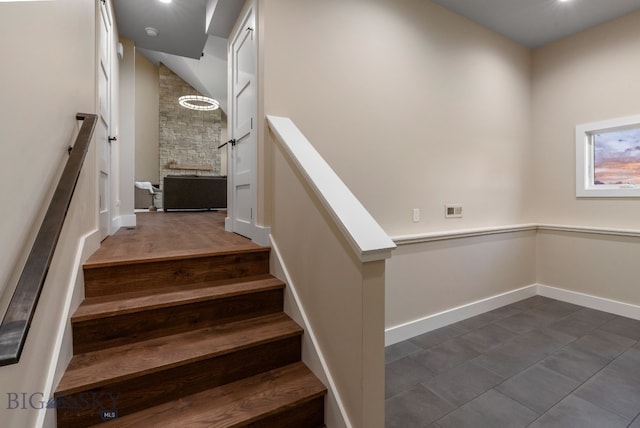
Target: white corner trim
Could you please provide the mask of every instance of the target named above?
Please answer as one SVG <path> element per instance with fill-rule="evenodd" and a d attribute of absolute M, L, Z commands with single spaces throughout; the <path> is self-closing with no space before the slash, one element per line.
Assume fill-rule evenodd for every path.
<path fill-rule="evenodd" d="M 123 227 L 128 228 L 135 228 L 137 223 L 136 214 L 130 215 L 124 215 L 116 217 L 112 219 L 111 230 L 111 234 L 116 233 L 119 229 Z"/>
<path fill-rule="evenodd" d="M 291 120 L 287 118 L 268 115 L 267 120 L 271 129 L 285 151 L 290 157 L 344 235 L 359 258 L 364 262 L 382 260 L 391 256 L 391 251 L 397 247 L 386 233 L 349 189 Z"/>
<path fill-rule="evenodd" d="M 271 234 L 270 241 L 273 255 L 276 257 L 277 261 L 280 266 L 285 277 L 284 279 L 290 291 L 302 319 L 304 332 L 309 338 L 314 348 L 314 350 L 322 367 L 324 374 L 329 384 L 328 387 L 334 396 L 341 415 L 347 428 L 352 428 L 353 426 L 348 416 L 341 397 L 321 348 L 320 347 L 314 331 L 310 323 L 299 296 L 296 291 L 296 287 L 292 279 L 281 255 L 279 248 Z"/>
<path fill-rule="evenodd" d="M 264 226 L 258 225 L 254 225 L 254 235 L 253 242 L 261 246 L 265 247 L 269 247 L 271 244 L 270 236 L 271 232 L 271 227 Z"/>
<path fill-rule="evenodd" d="M 402 324 L 385 329 L 385 347 L 431 331 L 501 307 L 536 295 L 537 289 L 536 283 L 534 284 L 496 295 L 460 306 Z"/>
<path fill-rule="evenodd" d="M 402 245 L 426 242 L 454 239 L 466 238 L 480 236 L 528 231 L 535 231 L 539 227 L 535 224 L 520 224 L 518 225 L 512 225 L 493 227 L 457 230 L 408 235 L 393 236 L 391 239 L 398 245 Z"/>
<path fill-rule="evenodd" d="M 42 395 L 47 399 L 52 396 L 54 388 L 53 384 L 67 324 L 70 317 L 70 309 L 76 283 L 81 270 L 82 264 L 89 256 L 99 248 L 100 242 L 99 238 L 100 234 L 98 228 L 86 234 L 80 238 L 72 266 L 71 276 L 67 285 L 62 314 L 61 321 L 55 332 L 55 340 L 52 354 L 47 371 L 45 386 L 45 390 Z M 35 426 L 39 427 L 43 426 L 48 409 L 45 408 L 38 412 Z"/>
<path fill-rule="evenodd" d="M 119 218 L 121 218 L 121 227 L 130 228 L 135 228 L 137 225 L 137 218 L 135 214 L 131 214 L 127 215 L 123 215 Z"/>
<path fill-rule="evenodd" d="M 640 306 L 600 297 L 540 284 L 537 284 L 537 294 L 546 297 L 598 310 L 633 319 L 640 320 Z"/>

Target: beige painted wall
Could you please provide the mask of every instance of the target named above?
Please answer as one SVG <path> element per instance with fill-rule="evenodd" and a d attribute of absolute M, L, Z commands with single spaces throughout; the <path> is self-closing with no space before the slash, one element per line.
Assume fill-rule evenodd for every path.
<path fill-rule="evenodd" d="M 640 229 L 640 199 L 576 199 L 575 194 L 575 126 L 584 123 L 640 114 L 640 80 L 638 76 L 640 65 L 640 11 L 539 49 L 533 51 L 533 99 L 532 103 L 533 147 L 533 161 L 535 166 L 534 193 L 530 196 L 534 204 L 536 221 L 544 223 Z"/>
<path fill-rule="evenodd" d="M 135 181 L 148 181 L 154 184 L 159 184 L 159 173 L 159 72 L 157 67 L 136 51 L 135 58 L 135 175 Z"/>
<path fill-rule="evenodd" d="M 96 112 L 95 2 L 83 0 L 50 2 L 0 3 L 0 48 L 4 64 L 0 81 L 0 136 L 3 164 L 0 170 L 0 200 L 4 201 L 0 216 L 0 287 L 3 303 L 7 300 L 14 288 L 19 270 L 43 215 L 49 197 L 67 157 L 66 147 L 73 142 L 78 126 L 75 120 L 76 112 Z M 44 392 L 47 386 L 50 362 L 58 357 L 55 353 L 56 329 L 67 321 L 62 311 L 66 291 L 74 285 L 73 275 L 78 267 L 72 263 L 83 236 L 97 227 L 96 150 L 92 145 L 85 162 L 39 305 L 32 323 L 20 364 L 0 367 L 0 395 L 5 398 L 7 392 Z M 0 417 L 4 426 L 35 426 L 36 411 L 31 410 L 9 411 L 5 402 L 0 408 Z"/>
<path fill-rule="evenodd" d="M 400 245 L 387 263 L 386 278 L 386 329 L 492 296 L 536 283 L 536 231 L 529 231 L 404 245 Z"/>
<path fill-rule="evenodd" d="M 640 229 L 640 200 L 607 198 L 597 199 L 576 199 L 575 194 L 575 126 L 584 123 L 640 114 L 640 80 L 637 75 L 640 67 L 640 12 L 637 12 L 539 49 L 533 51 L 533 91 L 532 112 L 535 185 L 531 198 L 534 204 L 536 220 L 541 223 L 579 225 L 597 227 Z M 618 238 L 587 234 L 542 232 L 538 235 L 537 266 L 538 283 L 633 304 L 640 305 L 640 292 L 637 288 L 638 239 Z"/>
<path fill-rule="evenodd" d="M 263 65 L 264 113 L 290 117 L 389 234 L 393 235 L 524 222 L 530 219 L 525 194 L 530 190 L 530 51 L 428 1 L 338 0 L 282 0 L 277 2 L 261 1 L 260 6 L 263 37 L 259 48 Z M 464 219 L 444 220 L 445 203 L 462 203 L 465 212 Z M 411 221 L 411 208 L 420 208 L 422 221 L 416 224 Z M 268 158 L 269 148 L 265 147 L 264 157 Z"/>
<path fill-rule="evenodd" d="M 0 102 L 0 140 L 2 144 L 2 167 L 0 171 L 0 200 L 4 201 L 0 216 L 0 246 L 3 256 L 0 260 L 0 292 L 12 278 L 32 235 L 33 226 L 43 217 L 47 205 L 43 202 L 51 193 L 67 157 L 66 147 L 72 143 L 78 128 L 75 116 L 78 111 L 94 112 L 93 35 L 86 37 L 94 28 L 93 20 L 85 18 L 94 7 L 77 7 L 82 1 L 77 0 L 61 4 L 57 2 L 45 3 L 0 3 L 0 49 L 3 53 L 4 64 L 0 86 L 1 95 Z M 34 100 L 49 99 L 34 109 Z M 85 40 L 77 40 L 78 34 L 82 34 Z M 16 43 L 16 35 L 20 35 L 20 43 Z"/>
<path fill-rule="evenodd" d="M 640 291 L 637 286 L 640 275 L 640 265 L 638 261 L 640 257 L 640 243 L 637 237 L 621 237 L 591 234 L 545 231 L 539 231 L 537 238 L 537 267 L 538 283 L 545 285 L 640 306 Z"/>

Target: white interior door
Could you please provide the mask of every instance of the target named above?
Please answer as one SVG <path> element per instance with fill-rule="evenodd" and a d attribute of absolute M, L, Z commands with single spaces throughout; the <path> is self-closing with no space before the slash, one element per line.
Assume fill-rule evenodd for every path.
<path fill-rule="evenodd" d="M 232 39 L 231 48 L 231 113 L 230 117 L 231 121 L 230 131 L 232 142 L 230 151 L 230 188 L 229 215 L 231 219 L 231 230 L 249 238 L 253 238 L 255 226 L 257 150 L 256 114 L 257 110 L 256 71 L 257 54 L 256 50 L 254 10 L 253 6 L 242 19 L 242 24 Z"/>
<path fill-rule="evenodd" d="M 110 184 L 111 152 L 109 139 L 111 124 L 111 44 L 110 40 L 111 34 L 111 19 L 107 3 L 99 1 L 100 9 L 98 24 L 98 56 L 98 119 L 96 136 L 99 170 L 99 223 L 100 239 L 102 240 L 110 234 L 111 215 L 110 210 Z"/>

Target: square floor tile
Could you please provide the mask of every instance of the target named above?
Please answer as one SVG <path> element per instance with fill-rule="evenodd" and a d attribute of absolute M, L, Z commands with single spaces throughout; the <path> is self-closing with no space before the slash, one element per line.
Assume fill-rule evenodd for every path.
<path fill-rule="evenodd" d="M 535 352 L 535 349 L 515 343 L 512 341 L 497 347 L 488 352 L 478 357 L 471 361 L 505 378 L 509 377 L 532 365 L 545 356 L 545 354 Z"/>
<path fill-rule="evenodd" d="M 614 370 L 622 374 L 634 379 L 640 383 L 640 349 L 634 348 L 630 348 L 610 363 L 607 369 L 610 370 Z"/>
<path fill-rule="evenodd" d="M 602 356 L 609 359 L 613 359 L 619 355 L 634 344 L 634 340 L 620 335 L 599 329 L 578 339 L 574 343 L 577 348 Z"/>
<path fill-rule="evenodd" d="M 550 324 L 548 328 L 568 334 L 573 336 L 578 337 L 585 335 L 591 332 L 597 328 L 602 324 L 600 323 L 594 323 L 584 319 L 576 318 L 572 316 L 568 316 L 554 323 Z"/>
<path fill-rule="evenodd" d="M 529 311 L 532 313 L 536 313 L 544 316 L 550 321 L 558 320 L 567 316 L 581 309 L 582 307 L 568 303 L 554 300 L 550 302 L 537 306 Z"/>
<path fill-rule="evenodd" d="M 503 381 L 502 377 L 488 370 L 473 363 L 469 362 L 461 365 L 433 378 L 426 381 L 422 384 L 442 398 L 458 407 L 470 401 Z"/>
<path fill-rule="evenodd" d="M 473 360 L 473 362 L 498 374 L 506 378 L 511 376 L 541 360 L 567 343 L 575 338 L 560 332 L 556 332 L 546 329 L 539 329 L 520 336 L 502 345 L 496 347 Z"/>
<path fill-rule="evenodd" d="M 583 308 L 578 311 L 572 314 L 570 317 L 583 320 L 596 324 L 601 325 L 608 321 L 610 321 L 615 318 L 617 318 L 617 315 L 589 308 Z"/>
<path fill-rule="evenodd" d="M 636 417 L 640 412 L 640 382 L 627 374 L 619 372 L 616 370 L 605 368 L 586 382 L 574 392 L 575 395 L 596 405 L 626 418 L 630 421 Z"/>
<path fill-rule="evenodd" d="M 506 305 L 506 306 L 501 307 L 491 311 L 487 313 L 490 313 L 495 315 L 500 319 L 505 318 L 516 314 L 523 311 L 522 310 L 522 309 L 515 308 L 510 305 Z"/>
<path fill-rule="evenodd" d="M 440 344 L 446 341 L 465 333 L 465 331 L 457 329 L 451 326 L 446 326 L 439 329 L 434 330 L 430 332 L 412 338 L 408 340 L 423 349 L 428 349 L 432 347 Z"/>
<path fill-rule="evenodd" d="M 502 319 L 499 315 L 488 312 L 464 320 L 453 324 L 451 326 L 467 332 L 475 330 L 497 320 Z"/>
<path fill-rule="evenodd" d="M 385 376 L 385 397 L 389 398 L 407 390 L 428 379 L 436 374 L 409 357 L 405 357 L 386 365 Z"/>
<path fill-rule="evenodd" d="M 385 363 L 390 363 L 398 360 L 423 349 L 409 341 L 404 341 L 385 347 Z"/>
<path fill-rule="evenodd" d="M 550 302 L 555 300 L 541 296 L 537 295 L 532 297 L 518 301 L 508 306 L 515 309 L 523 310 L 528 310 L 538 306 L 542 304 Z"/>
<path fill-rule="evenodd" d="M 537 353 L 541 353 L 547 355 L 576 340 L 575 336 L 570 335 L 547 328 L 540 328 L 521 335 L 512 341 L 513 343 L 528 347 Z"/>
<path fill-rule="evenodd" d="M 455 338 L 424 351 L 412 354 L 410 357 L 426 367 L 432 372 L 437 373 L 441 373 L 466 362 L 480 355 L 469 343 L 458 338 Z"/>
<path fill-rule="evenodd" d="M 563 374 L 579 382 L 583 382 L 605 367 L 610 361 L 609 359 L 581 349 L 577 347 L 572 343 L 557 351 L 541 361 L 541 365 L 556 372 Z"/>
<path fill-rule="evenodd" d="M 438 425 L 443 428 L 516 428 L 525 427 L 539 416 L 536 413 L 513 400 L 505 396 L 494 390 L 489 390 L 484 394 L 437 421 Z"/>
<path fill-rule="evenodd" d="M 600 327 L 601 330 L 607 331 L 623 336 L 630 338 L 636 341 L 640 340 L 640 321 L 628 318 L 621 317 L 617 317 Z"/>
<path fill-rule="evenodd" d="M 549 319 L 544 315 L 528 311 L 526 312 L 522 312 L 506 318 L 496 321 L 495 324 L 499 325 L 517 334 L 522 334 L 538 328 L 544 327 L 554 321 Z"/>
<path fill-rule="evenodd" d="M 555 406 L 532 424 L 531 423 L 530 428 L 622 428 L 628 426 L 629 420 L 601 408 L 580 398 L 570 395 Z"/>
<path fill-rule="evenodd" d="M 386 401 L 385 406 L 385 428 L 422 428 L 454 409 L 453 405 L 447 402 L 422 386 L 419 385 Z"/>
<path fill-rule="evenodd" d="M 488 324 L 462 336 L 460 338 L 470 343 L 474 349 L 481 353 L 486 352 L 498 345 L 517 337 L 517 334 L 512 332 L 497 324 Z"/>
<path fill-rule="evenodd" d="M 580 383 L 577 381 L 547 369 L 539 365 L 536 365 L 514 376 L 495 388 L 499 392 L 515 400 L 538 413 L 542 414 L 552 407 L 575 389 Z"/>

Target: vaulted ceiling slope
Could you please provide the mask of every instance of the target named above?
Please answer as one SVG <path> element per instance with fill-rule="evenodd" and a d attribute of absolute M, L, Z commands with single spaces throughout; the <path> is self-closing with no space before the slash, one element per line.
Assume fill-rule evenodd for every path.
<path fill-rule="evenodd" d="M 535 48 L 557 40 L 640 9 L 640 0 L 475 0 L 432 0 L 433 2 L 482 25 L 526 47 Z"/>
<path fill-rule="evenodd" d="M 169 4 L 156 0 L 113 0 L 117 24 L 120 36 L 134 41 L 137 50 L 156 65 L 161 62 L 201 93 L 214 98 L 220 102 L 222 108 L 226 111 L 227 59 L 226 48 L 227 38 L 244 4 L 242 0 L 172 0 Z M 147 27 L 157 30 L 157 34 L 154 38 L 147 34 Z"/>

